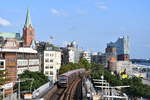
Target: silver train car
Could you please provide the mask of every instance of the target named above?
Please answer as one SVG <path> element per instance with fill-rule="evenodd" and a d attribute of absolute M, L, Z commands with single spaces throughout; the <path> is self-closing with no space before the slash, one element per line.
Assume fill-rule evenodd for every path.
<path fill-rule="evenodd" d="M 58 75 L 58 79 L 57 86 L 60 87 L 68 87 L 73 81 L 82 76 L 83 76 L 84 72 L 85 74 L 85 69 L 75 69 L 77 70 L 73 70 L 60 75 L 59 77 Z"/>

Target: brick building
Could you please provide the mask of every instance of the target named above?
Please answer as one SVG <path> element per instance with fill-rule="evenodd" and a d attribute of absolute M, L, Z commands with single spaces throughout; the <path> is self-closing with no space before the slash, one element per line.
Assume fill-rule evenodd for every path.
<path fill-rule="evenodd" d="M 33 27 L 32 27 L 30 15 L 29 9 L 28 8 L 27 12 L 25 24 L 23 30 L 23 38 L 24 42 L 23 40 L 23 45 L 26 46 L 30 47 L 32 43 L 35 39 L 35 31 Z"/>
<path fill-rule="evenodd" d="M 23 28 L 23 36 L 21 37 L 20 33 L 6 32 L 0 32 L 0 70 L 6 70 L 7 74 L 6 73 L 6 78 L 8 79 L 7 83 L 13 82 L 14 83 L 17 81 L 18 77 L 18 75 L 24 73 L 22 72 L 26 70 L 35 71 L 41 71 L 40 64 L 41 66 L 40 61 L 37 51 L 33 48 L 32 48 L 35 43 L 35 35 L 34 28 L 32 27 L 30 15 L 29 9 L 28 8 L 27 12 L 25 24 Z M 12 93 L 12 89 L 11 88 L 6 90 L 6 94 L 8 94 Z"/>

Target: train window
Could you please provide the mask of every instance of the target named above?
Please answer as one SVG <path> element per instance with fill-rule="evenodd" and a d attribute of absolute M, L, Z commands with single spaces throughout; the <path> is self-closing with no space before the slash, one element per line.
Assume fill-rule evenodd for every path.
<path fill-rule="evenodd" d="M 60 81 L 66 81 L 66 79 L 60 79 Z"/>
<path fill-rule="evenodd" d="M 65 77 L 59 77 L 59 80 L 62 81 L 66 81 L 68 79 Z"/>

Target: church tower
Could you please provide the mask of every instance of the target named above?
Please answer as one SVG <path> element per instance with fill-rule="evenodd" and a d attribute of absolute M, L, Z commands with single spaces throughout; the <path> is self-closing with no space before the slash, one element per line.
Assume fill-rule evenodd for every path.
<path fill-rule="evenodd" d="M 23 42 L 24 40 L 23 45 L 29 47 L 30 47 L 32 43 L 35 39 L 35 32 L 33 27 L 32 27 L 30 15 L 29 9 L 27 9 L 27 12 L 25 24 L 23 30 Z"/>

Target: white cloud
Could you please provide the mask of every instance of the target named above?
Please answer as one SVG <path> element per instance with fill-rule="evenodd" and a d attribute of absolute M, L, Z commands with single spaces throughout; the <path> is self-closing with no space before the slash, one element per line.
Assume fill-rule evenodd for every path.
<path fill-rule="evenodd" d="M 105 2 L 97 2 L 97 4 L 101 5 L 99 4 L 104 5 L 105 5 Z"/>
<path fill-rule="evenodd" d="M 70 26 L 69 26 L 68 30 L 71 30 L 72 31 L 77 29 L 77 27 L 72 25 Z"/>
<path fill-rule="evenodd" d="M 53 15 L 60 16 L 68 16 L 68 14 L 66 12 L 58 10 L 54 8 L 53 7 L 50 11 Z"/>
<path fill-rule="evenodd" d="M 108 9 L 108 8 L 104 2 L 97 2 L 96 6 L 97 5 L 96 7 L 99 9 Z"/>
<path fill-rule="evenodd" d="M 78 8 L 77 13 L 83 15 L 88 13 L 88 11 L 79 9 Z"/>
<path fill-rule="evenodd" d="M 7 20 L 3 18 L 0 17 L 0 26 L 11 26 L 11 23 Z"/>
<path fill-rule="evenodd" d="M 145 44 L 147 45 L 143 45 L 145 46 L 143 47 L 150 48 L 150 44 Z"/>
<path fill-rule="evenodd" d="M 98 5 L 97 8 L 103 9 L 107 9 L 109 8 L 105 5 Z"/>

